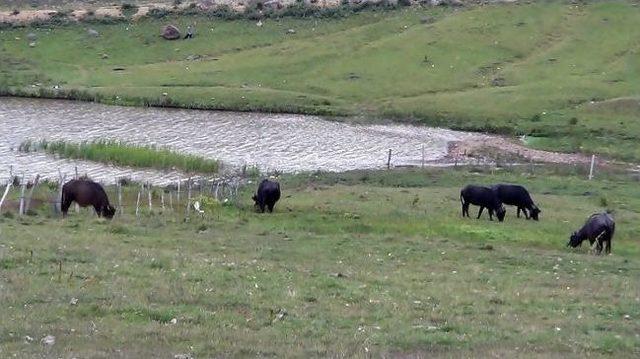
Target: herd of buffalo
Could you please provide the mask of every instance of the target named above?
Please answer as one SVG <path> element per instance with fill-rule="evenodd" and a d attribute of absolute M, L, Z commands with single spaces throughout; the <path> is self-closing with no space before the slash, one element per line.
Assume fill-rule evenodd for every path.
<path fill-rule="evenodd" d="M 480 207 L 477 215 L 478 219 L 486 207 L 491 221 L 494 215 L 502 222 L 506 213 L 505 205 L 517 206 L 517 218 L 521 211 L 527 219 L 539 220 L 539 215 L 541 211 L 533 201 L 529 193 L 522 185 L 499 184 L 491 187 L 468 185 L 461 190 L 460 199 L 462 206 L 462 216 L 469 216 L 469 206 L 472 204 Z M 74 200 L 81 207 L 93 206 L 98 216 L 103 216 L 110 219 L 115 215 L 115 208 L 110 205 L 107 194 L 100 184 L 85 179 L 68 181 L 62 188 L 61 211 L 65 217 L 71 204 Z M 611 241 L 615 231 L 615 222 L 609 213 L 597 213 L 590 216 L 580 230 L 572 233 L 567 246 L 578 247 L 585 240 L 589 240 L 591 246 L 596 242 L 596 253 L 600 254 L 604 248 L 606 253 L 611 253 Z M 269 211 L 273 212 L 274 206 L 281 196 L 280 186 L 278 182 L 265 179 L 260 182 L 257 190 L 253 197 L 255 207 L 261 212 Z"/>

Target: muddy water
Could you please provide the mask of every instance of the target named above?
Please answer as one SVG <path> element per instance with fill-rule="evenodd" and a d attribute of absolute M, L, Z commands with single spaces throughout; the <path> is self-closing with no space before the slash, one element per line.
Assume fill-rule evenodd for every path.
<path fill-rule="evenodd" d="M 121 107 L 79 102 L 7 98 L 0 98 L 0 180 L 7 177 L 10 165 L 14 173 L 39 174 L 56 179 L 59 171 L 71 175 L 77 165 L 79 173 L 86 173 L 97 179 L 110 181 L 117 176 L 126 176 L 136 179 L 145 179 L 156 183 L 172 181 L 181 175 L 174 172 L 142 171 L 87 162 L 58 159 L 48 155 L 17 152 L 17 146 L 26 139 L 65 140 L 79 142 L 102 138 L 119 140 L 131 143 L 167 146 L 176 151 L 222 160 L 226 167 L 255 166 L 264 171 L 277 170 L 287 172 L 315 170 L 338 171 L 367 168 L 378 168 L 386 166 L 388 149 L 392 149 L 392 165 L 416 165 L 421 163 L 423 145 L 426 162 L 436 161 L 445 155 L 449 141 L 467 138 L 474 135 L 449 130 L 399 125 L 357 125 L 328 121 L 312 116 L 253 113 L 220 112 L 148 108 Z"/>

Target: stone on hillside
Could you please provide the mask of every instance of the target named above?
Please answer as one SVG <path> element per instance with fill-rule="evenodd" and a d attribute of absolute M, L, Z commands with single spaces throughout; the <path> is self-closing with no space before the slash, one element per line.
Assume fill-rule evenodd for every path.
<path fill-rule="evenodd" d="M 424 16 L 420 18 L 420 22 L 423 24 L 430 24 L 436 21 L 435 20 L 433 17 L 429 16 Z"/>
<path fill-rule="evenodd" d="M 175 26 L 171 25 L 168 25 L 163 28 L 161 35 L 164 39 L 169 40 L 175 40 L 180 38 L 181 37 L 179 29 Z"/>
<path fill-rule="evenodd" d="M 464 3 L 460 0 L 430 0 L 430 4 L 433 6 L 447 5 L 452 6 L 464 6 Z"/>
<path fill-rule="evenodd" d="M 55 336 L 51 335 L 47 335 L 47 336 L 41 339 L 41 343 L 46 346 L 51 346 L 55 344 Z"/>
<path fill-rule="evenodd" d="M 89 28 L 87 31 L 87 34 L 92 37 L 97 37 L 99 36 L 99 32 L 94 29 Z"/>
<path fill-rule="evenodd" d="M 32 48 L 36 46 L 36 43 L 34 42 L 30 42 L 29 44 L 29 48 L 30 47 Z"/>
<path fill-rule="evenodd" d="M 37 39 L 37 35 L 34 33 L 28 33 L 27 35 L 27 39 L 32 42 L 33 42 Z"/>

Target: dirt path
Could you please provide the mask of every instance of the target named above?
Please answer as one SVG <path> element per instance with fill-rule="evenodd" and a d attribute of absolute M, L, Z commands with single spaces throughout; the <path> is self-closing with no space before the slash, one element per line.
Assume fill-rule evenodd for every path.
<path fill-rule="evenodd" d="M 482 157 L 493 157 L 497 155 L 505 159 L 510 158 L 538 162 L 569 164 L 589 163 L 592 160 L 590 156 L 582 154 L 563 153 L 533 149 L 518 143 L 513 140 L 498 136 L 487 135 L 483 135 L 478 137 L 474 137 L 460 141 L 454 141 L 449 144 L 449 156 L 453 158 Z M 605 163 L 609 161 L 599 160 L 599 162 Z"/>

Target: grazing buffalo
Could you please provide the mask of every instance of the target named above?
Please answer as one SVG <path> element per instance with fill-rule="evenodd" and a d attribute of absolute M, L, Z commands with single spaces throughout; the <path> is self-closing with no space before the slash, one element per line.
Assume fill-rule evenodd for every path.
<path fill-rule="evenodd" d="M 460 197 L 462 205 L 462 217 L 466 216 L 469 217 L 469 206 L 471 203 L 480 207 L 477 218 L 479 219 L 485 207 L 488 209 L 490 220 L 494 220 L 492 218 L 494 212 L 501 223 L 504 219 L 506 210 L 495 193 L 493 192 L 491 188 L 480 186 L 468 185 L 461 190 Z"/>
<path fill-rule="evenodd" d="M 539 220 L 539 214 L 541 211 L 534 203 L 528 191 L 523 186 L 506 184 L 500 184 L 492 186 L 492 190 L 497 194 L 498 198 L 503 204 L 517 206 L 517 217 L 520 218 L 520 211 L 522 211 L 527 219 Z"/>
<path fill-rule="evenodd" d="M 605 251 L 608 255 L 611 251 L 611 241 L 615 231 L 615 222 L 611 215 L 607 213 L 597 213 L 590 216 L 580 230 L 576 232 L 573 232 L 567 245 L 574 248 L 580 246 L 584 240 L 588 239 L 591 245 L 597 241 L 596 252 L 597 254 L 601 254 L 603 247 L 603 242 L 606 242 Z"/>
<path fill-rule="evenodd" d="M 62 189 L 61 208 L 64 217 L 66 216 L 71 203 L 74 201 L 82 207 L 93 206 L 98 216 L 103 216 L 110 219 L 115 215 L 115 208 L 110 205 L 107 195 L 101 185 L 89 180 L 72 180 L 63 185 Z"/>
<path fill-rule="evenodd" d="M 276 202 L 280 199 L 281 193 L 279 183 L 274 181 L 269 181 L 268 179 L 264 179 L 259 185 L 256 194 L 251 198 L 255 201 L 255 206 L 260 209 L 263 214 L 265 210 L 265 206 L 268 208 L 269 212 L 272 212 Z"/>

